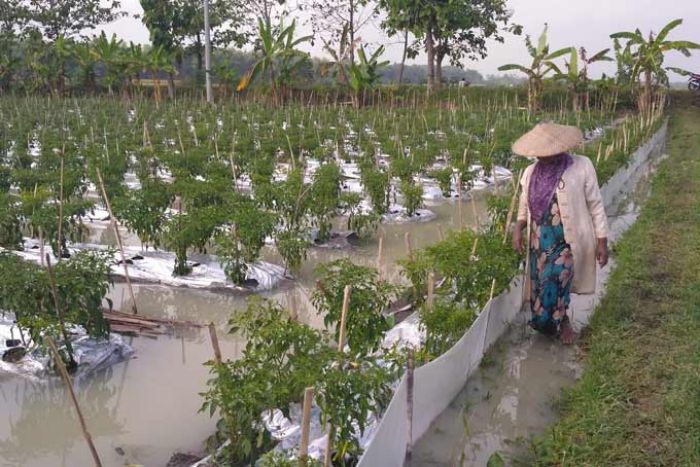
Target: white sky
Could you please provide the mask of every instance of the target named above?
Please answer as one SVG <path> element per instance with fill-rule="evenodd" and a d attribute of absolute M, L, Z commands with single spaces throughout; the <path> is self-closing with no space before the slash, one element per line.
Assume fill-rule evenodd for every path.
<path fill-rule="evenodd" d="M 514 10 L 513 21 L 524 26 L 525 32 L 536 38 L 541 31 L 545 22 L 549 22 L 549 38 L 552 49 L 568 46 L 586 47 L 590 54 L 613 45 L 609 34 L 624 30 L 632 30 L 638 27 L 646 34 L 651 30 L 657 32 L 670 21 L 677 18 L 684 18 L 684 23 L 673 32 L 669 39 L 689 40 L 700 43 L 700 0 L 508 0 L 509 7 Z M 528 55 L 523 42 L 524 38 L 508 35 L 504 44 L 494 43 L 489 45 L 489 56 L 483 60 L 465 63 L 466 68 L 476 69 L 483 74 L 496 74 L 498 66 L 507 63 L 528 63 Z M 113 32 L 124 40 L 145 43 L 149 42 L 148 32 L 139 19 L 134 19 L 132 15 L 142 13 L 139 0 L 122 0 L 123 9 L 131 15 L 102 28 L 109 34 Z M 368 25 L 360 34 L 364 41 L 374 45 L 387 44 L 385 58 L 397 62 L 401 60 L 402 46 L 395 43 L 400 38 L 387 38 L 375 25 Z M 691 70 L 700 73 L 700 50 L 689 59 L 676 52 L 668 55 L 665 64 Z M 596 76 L 603 72 L 614 73 L 614 64 L 603 63 L 594 65 L 590 72 Z M 318 57 L 324 55 L 318 46 L 308 50 Z M 310 26 L 306 25 L 299 29 L 299 33 L 310 33 Z M 413 63 L 425 64 L 425 56 L 419 56 Z"/>

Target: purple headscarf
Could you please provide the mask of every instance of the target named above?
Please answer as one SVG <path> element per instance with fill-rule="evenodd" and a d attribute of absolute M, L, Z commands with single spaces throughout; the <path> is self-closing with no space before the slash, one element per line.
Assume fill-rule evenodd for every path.
<path fill-rule="evenodd" d="M 528 202 L 532 220 L 539 224 L 545 211 L 551 202 L 558 184 L 565 171 L 573 162 L 571 155 L 567 153 L 563 153 L 556 156 L 552 156 L 547 162 L 537 161 L 530 179 L 528 195 Z"/>

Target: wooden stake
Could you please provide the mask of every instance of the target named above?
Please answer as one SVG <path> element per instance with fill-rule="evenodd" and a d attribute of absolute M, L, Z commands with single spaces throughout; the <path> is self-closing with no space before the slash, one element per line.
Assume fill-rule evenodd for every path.
<path fill-rule="evenodd" d="M 428 274 L 427 282 L 427 305 L 429 311 L 433 311 L 434 301 L 434 291 L 435 279 L 434 272 L 430 271 Z"/>
<path fill-rule="evenodd" d="M 299 467 L 306 467 L 308 458 L 308 449 L 310 433 L 310 427 L 311 411 L 313 402 L 314 388 L 312 387 L 307 387 L 304 392 L 304 397 L 302 419 L 300 448 L 299 453 Z"/>
<path fill-rule="evenodd" d="M 407 371 L 406 375 L 407 379 L 407 418 L 408 440 L 406 448 L 405 459 L 404 465 L 408 464 L 412 458 L 413 438 L 413 417 L 414 395 L 413 397 L 414 389 L 414 352 L 412 347 L 408 347 L 407 364 Z"/>
<path fill-rule="evenodd" d="M 68 391 L 77 414 L 80 423 L 83 436 L 88 445 L 96 467 L 102 467 L 102 464 L 89 432 L 84 418 L 76 397 L 70 377 L 62 360 L 53 340 L 48 336 L 44 336 L 44 339 L 51 351 L 53 355 L 56 366 Z"/>
<path fill-rule="evenodd" d="M 471 200 L 471 204 L 473 213 L 475 226 L 476 230 L 478 230 L 480 225 L 480 222 L 479 217 L 477 211 L 474 194 L 472 193 L 471 197 L 470 195 Z"/>
<path fill-rule="evenodd" d="M 112 210 L 105 188 L 99 168 L 96 168 L 96 172 L 98 180 L 105 203 L 108 210 L 119 248 L 123 267 L 128 288 L 131 296 L 133 314 L 138 314 L 136 302 L 128 271 L 128 269 L 122 241 L 117 222 Z"/>
<path fill-rule="evenodd" d="M 513 195 L 510 205 L 509 210 L 507 214 L 506 221 L 504 228 L 504 233 L 503 244 L 505 244 L 507 240 L 509 231 L 510 231 L 510 226 L 515 208 L 517 200 L 518 195 L 518 191 L 516 190 Z"/>
<path fill-rule="evenodd" d="M 345 345 L 346 333 L 346 325 L 347 317 L 349 309 L 349 302 L 350 298 L 351 286 L 346 284 L 344 291 L 341 315 L 338 344 L 338 351 L 342 353 Z"/>
<path fill-rule="evenodd" d="M 60 190 L 59 194 L 58 217 L 57 242 L 58 242 L 58 253 L 57 262 L 61 260 L 63 251 L 62 244 L 62 228 L 63 206 L 63 196 L 64 174 L 64 156 L 62 152 L 61 156 L 60 171 Z M 64 144 L 63 151 L 66 149 Z"/>
<path fill-rule="evenodd" d="M 409 260 L 413 259 L 412 258 L 412 246 L 411 241 L 410 232 L 405 232 L 404 238 L 405 242 L 406 253 Z"/>
<path fill-rule="evenodd" d="M 210 336 L 214 353 L 215 360 L 218 364 L 222 363 L 222 354 L 220 348 L 217 334 L 215 326 L 213 322 L 210 322 L 208 326 Z"/>
<path fill-rule="evenodd" d="M 341 313 L 340 325 L 338 343 L 338 352 L 342 354 L 345 346 L 346 330 L 346 324 L 349 308 L 349 304 L 351 289 L 351 285 L 346 285 L 344 291 L 343 301 Z M 327 445 L 324 460 L 324 467 L 330 467 L 332 454 L 332 443 L 335 433 L 335 427 L 331 424 L 329 428 L 329 432 L 327 436 Z"/>
<path fill-rule="evenodd" d="M 474 257 L 476 254 L 476 252 L 478 244 L 479 237 L 477 236 L 474 241 L 473 247 L 471 252 L 471 256 Z"/>
<path fill-rule="evenodd" d="M 458 209 L 458 223 L 457 230 L 460 231 L 462 230 L 463 222 L 462 198 L 461 196 L 462 190 L 462 181 L 461 174 L 458 174 L 457 179 L 457 188 L 459 195 L 457 207 Z"/>
<path fill-rule="evenodd" d="M 379 238 L 377 258 L 376 262 L 376 266 L 380 280 L 382 277 L 382 270 L 384 259 L 384 238 L 385 237 L 381 236 Z"/>

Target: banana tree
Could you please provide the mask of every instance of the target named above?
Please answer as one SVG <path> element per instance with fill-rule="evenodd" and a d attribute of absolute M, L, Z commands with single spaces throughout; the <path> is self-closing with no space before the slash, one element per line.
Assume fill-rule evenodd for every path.
<path fill-rule="evenodd" d="M 148 67 L 148 56 L 141 45 L 130 42 L 128 49 L 126 50 L 125 61 L 127 74 L 128 74 L 130 83 L 135 83 L 140 87 L 141 72 Z"/>
<path fill-rule="evenodd" d="M 378 62 L 380 57 L 384 51 L 384 46 L 381 46 L 373 53 L 368 58 L 363 46 L 358 51 L 359 62 L 350 64 L 350 73 L 349 82 L 350 86 L 354 92 L 354 101 L 355 107 L 360 107 L 364 102 L 365 93 L 375 87 L 380 80 L 379 70 L 389 64 L 389 61 Z"/>
<path fill-rule="evenodd" d="M 641 113 L 650 112 L 657 93 L 656 89 L 661 86 L 668 86 L 668 76 L 667 71 L 672 71 L 686 76 L 688 71 L 678 68 L 663 66 L 665 54 L 670 51 L 678 51 L 687 57 L 691 57 L 691 50 L 700 49 L 700 44 L 689 41 L 681 40 L 670 41 L 666 39 L 672 31 L 683 23 L 683 19 L 677 19 L 667 24 L 656 36 L 652 31 L 646 38 L 638 28 L 632 32 L 619 32 L 611 35 L 610 38 L 627 40 L 627 46 L 631 51 L 634 63 L 631 73 L 631 77 L 637 84 L 639 95 L 638 105 Z"/>
<path fill-rule="evenodd" d="M 528 108 L 531 113 L 540 109 L 540 98 L 544 80 L 551 72 L 555 73 L 559 70 L 552 60 L 565 55 L 571 51 L 570 47 L 564 48 L 551 52 L 547 36 L 548 26 L 546 23 L 544 29 L 539 38 L 536 48 L 532 43 L 530 36 L 526 35 L 525 42 L 529 53 L 532 58 L 532 62 L 529 67 L 517 64 L 507 64 L 498 68 L 499 71 L 519 71 L 528 76 Z"/>
<path fill-rule="evenodd" d="M 258 19 L 258 31 L 261 55 L 241 79 L 237 87 L 237 91 L 245 90 L 258 76 L 264 75 L 268 77 L 275 102 L 279 102 L 278 93 L 279 89 L 283 90 L 298 70 L 309 61 L 309 55 L 297 49 L 300 44 L 310 41 L 313 36 L 305 36 L 295 39 L 296 21 L 292 21 L 291 25 L 285 27 L 283 20 L 278 28 L 274 27 L 269 20 Z"/>
<path fill-rule="evenodd" d="M 114 33 L 109 40 L 103 31 L 96 39 L 93 46 L 93 52 L 96 60 L 102 64 L 104 68 L 104 74 L 102 78 L 108 89 L 109 95 L 114 95 L 113 89 L 123 78 L 125 65 L 123 45 L 123 40 L 117 39 Z"/>
<path fill-rule="evenodd" d="M 564 80 L 569 85 L 572 101 L 572 108 L 574 112 L 578 111 L 582 108 L 588 108 L 590 99 L 589 81 L 588 74 L 588 67 L 593 63 L 601 61 L 614 61 L 607 55 L 610 49 L 605 49 L 589 57 L 585 48 L 581 47 L 578 51 L 573 47 L 569 49 L 570 58 L 566 63 L 567 71 L 566 73 L 557 72 L 554 78 Z"/>
<path fill-rule="evenodd" d="M 160 73 L 163 72 L 170 73 L 175 71 L 174 66 L 173 68 L 171 57 L 164 47 L 160 46 L 150 48 L 146 56 L 146 68 L 149 72 L 153 81 L 154 87 L 154 93 L 157 105 L 159 104 L 161 99 L 161 88 Z"/>
<path fill-rule="evenodd" d="M 92 49 L 92 44 L 85 42 L 76 42 L 72 47 L 71 54 L 77 65 L 80 85 L 86 92 L 94 92 L 96 85 L 96 79 L 95 66 L 97 62 Z"/>

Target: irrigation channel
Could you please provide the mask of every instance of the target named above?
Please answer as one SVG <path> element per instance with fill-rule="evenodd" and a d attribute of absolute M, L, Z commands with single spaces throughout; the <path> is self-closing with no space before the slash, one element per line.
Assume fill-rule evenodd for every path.
<path fill-rule="evenodd" d="M 530 330 L 525 324 L 530 312 L 522 312 L 484 357 L 480 366 L 469 379 L 462 390 L 413 447 L 410 467 L 510 465 L 532 465 L 528 443 L 532 437 L 542 433 L 556 419 L 558 402 L 563 388 L 573 385 L 583 370 L 577 346 L 562 346 L 559 342 Z M 622 181 L 621 194 L 615 199 L 607 199 L 610 228 L 610 239 L 613 243 L 637 218 L 640 206 L 650 193 L 652 177 L 658 164 L 664 157 L 664 139 L 657 134 L 658 141 L 652 143 L 647 159 L 631 172 L 619 171 L 630 178 L 616 177 Z M 605 287 L 611 269 L 616 265 L 613 257 L 608 266 L 599 272 L 596 296 L 574 296 L 572 302 L 574 327 L 579 331 L 587 324 Z"/>
<path fill-rule="evenodd" d="M 125 338 L 135 351 L 133 359 L 113 366 L 81 382 L 78 388 L 78 398 L 104 466 L 142 465 L 163 467 L 175 452 L 203 453 L 203 441 L 215 430 L 214 421 L 206 414 L 198 413 L 202 400 L 199 395 L 205 388 L 209 370 L 201 364 L 212 358 L 212 349 L 207 330 L 189 329 L 170 336 Z M 84 444 L 73 408 L 68 403 L 64 388 L 59 379 L 37 382 L 20 378 L 8 377 L 0 380 L 0 413 L 5 414 L 0 421 L 0 465 L 31 467 L 70 467 L 90 465 L 90 455 Z M 244 308 L 247 295 L 153 285 L 133 284 L 140 315 L 144 316 L 215 323 L 218 329 L 221 347 L 225 358 L 235 358 L 242 348 L 242 341 L 225 333 L 228 320 L 234 310 Z M 316 314 L 309 300 L 309 293 L 314 284 L 313 269 L 317 264 L 352 255 L 353 262 L 375 266 L 377 257 L 377 240 L 348 249 L 312 248 L 307 260 L 294 281 L 286 281 L 279 287 L 262 295 L 276 300 L 296 312 L 300 320 L 314 326 L 322 326 L 322 321 Z M 414 248 L 420 248 L 439 241 L 440 232 L 455 228 L 459 218 L 457 202 L 426 206 L 437 215 L 431 221 L 383 225 L 384 247 L 384 276 L 393 281 L 400 281 L 396 260 L 406 256 L 404 234 L 409 231 Z M 124 284 L 116 284 L 110 294 L 115 308 L 129 310 L 129 296 Z M 464 228 L 475 226 L 474 209 L 471 202 L 464 200 L 461 207 Z M 110 244 L 114 241 L 109 232 L 94 231 L 92 240 Z M 476 216 L 486 219 L 484 200 L 476 194 Z M 126 236 L 127 244 L 138 245 L 138 239 Z M 275 262 L 271 252 L 265 259 Z"/>

